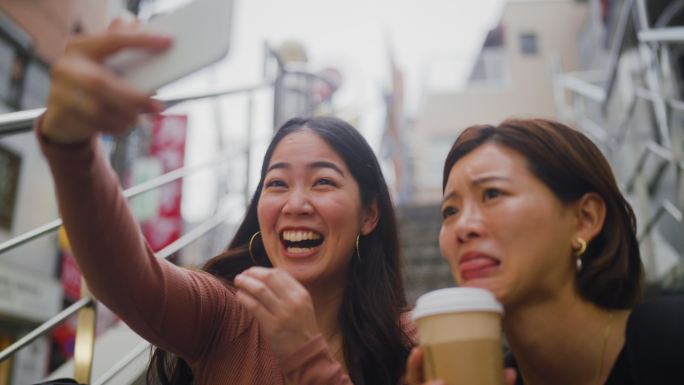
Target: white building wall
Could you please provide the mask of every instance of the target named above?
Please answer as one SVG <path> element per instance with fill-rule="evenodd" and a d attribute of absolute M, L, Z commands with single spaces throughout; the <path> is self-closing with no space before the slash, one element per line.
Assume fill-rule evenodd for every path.
<path fill-rule="evenodd" d="M 563 71 L 579 70 L 579 61 L 577 53 L 577 39 L 588 14 L 588 8 L 585 3 L 569 0 L 534 0 L 530 1 L 511 1 L 505 5 L 501 20 L 504 36 L 502 61 L 505 68 L 503 80 L 498 82 L 473 82 L 462 92 L 427 92 L 417 117 L 412 139 L 418 187 L 418 201 L 438 201 L 441 194 L 441 183 L 435 184 L 436 179 L 441 181 L 442 167 L 434 164 L 444 160 L 449 147 L 444 142 L 451 143 L 462 129 L 474 124 L 496 124 L 507 118 L 517 116 L 554 117 L 556 114 L 553 95 L 551 64 L 554 58 L 559 57 Z M 521 34 L 534 34 L 537 38 L 537 54 L 526 55 L 521 52 Z"/>

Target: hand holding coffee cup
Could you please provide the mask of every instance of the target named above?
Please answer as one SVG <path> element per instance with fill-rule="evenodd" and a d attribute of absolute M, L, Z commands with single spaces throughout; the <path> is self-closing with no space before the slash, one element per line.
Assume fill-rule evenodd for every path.
<path fill-rule="evenodd" d="M 433 291 L 422 296 L 418 299 L 413 315 L 419 332 L 424 380 L 443 379 L 447 385 L 503 385 L 502 371 L 503 363 L 501 340 L 501 317 L 503 310 L 492 294 L 486 290 L 477 288 L 451 288 Z M 416 375 L 409 373 L 409 378 Z"/>
<path fill-rule="evenodd" d="M 404 378 L 404 383 L 407 385 L 447 385 L 444 380 L 440 379 L 425 382 L 425 379 L 423 367 L 423 352 L 421 347 L 418 346 L 413 348 L 407 360 L 406 369 L 406 374 Z M 515 385 L 517 380 L 517 371 L 513 368 L 503 368 L 503 373 L 502 373 L 504 385 Z"/>

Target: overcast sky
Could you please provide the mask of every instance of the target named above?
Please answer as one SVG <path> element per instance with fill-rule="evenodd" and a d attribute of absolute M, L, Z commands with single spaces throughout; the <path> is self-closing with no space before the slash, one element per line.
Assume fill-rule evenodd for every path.
<path fill-rule="evenodd" d="M 237 0 L 233 17 L 233 34 L 231 52 L 225 60 L 202 74 L 190 77 L 165 89 L 174 91 L 200 88 L 217 85 L 243 85 L 255 83 L 262 79 L 263 47 L 265 41 L 276 47 L 285 40 L 299 40 L 306 48 L 312 70 L 329 66 L 338 68 L 344 76 L 344 83 L 335 99 L 336 105 L 351 115 L 359 115 L 358 127 L 373 147 L 379 149 L 384 114 L 382 100 L 382 90 L 389 85 L 389 45 L 393 49 L 397 65 L 404 71 L 406 82 L 406 111 L 411 117 L 419 110 L 421 97 L 427 88 L 453 89 L 462 84 L 483 41 L 486 33 L 499 20 L 504 0 Z M 191 126 L 186 164 L 193 164 L 215 154 L 216 139 L 207 130 L 217 112 L 205 106 L 191 105 L 178 111 L 190 113 Z M 244 125 L 244 101 L 223 101 L 219 108 L 222 122 L 235 127 Z M 256 129 L 265 141 L 270 135 L 270 110 L 260 114 L 257 109 Z M 143 14 L 171 8 L 188 0 L 159 0 L 152 3 L 154 8 L 143 8 Z M 184 212 L 193 218 L 203 217 L 207 209 L 184 207 Z M 212 184 L 213 177 L 208 174 L 203 182 L 199 177 L 193 182 L 194 186 Z M 198 199 L 189 198 L 183 201 L 197 203 Z M 234 130 L 232 134 L 239 138 L 242 134 Z"/>
<path fill-rule="evenodd" d="M 387 47 L 393 47 L 398 65 L 405 71 L 407 79 L 407 109 L 412 113 L 416 110 L 426 80 L 443 88 L 458 85 L 468 71 L 488 29 L 494 25 L 500 16 L 503 0 L 256 0 L 237 0 L 233 20 L 232 49 L 220 71 L 219 80 L 228 84 L 256 81 L 260 78 L 263 41 L 275 46 L 286 40 L 298 40 L 306 47 L 313 68 L 334 65 L 345 74 L 345 86 L 340 95 L 341 103 L 374 103 L 382 85 L 388 82 L 389 57 Z M 159 9 L 169 8 L 188 0 L 166 0 L 153 3 Z"/>

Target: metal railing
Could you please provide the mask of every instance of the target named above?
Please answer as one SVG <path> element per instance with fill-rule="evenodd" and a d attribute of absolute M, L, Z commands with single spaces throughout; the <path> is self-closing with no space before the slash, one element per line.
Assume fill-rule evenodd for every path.
<path fill-rule="evenodd" d="M 45 334 L 81 309 L 93 304 L 93 299 L 88 296 L 76 302 L 20 339 L 0 353 L 0 363 L 5 360 L 37 338 Z M 197 165 L 181 168 L 159 176 L 125 190 L 123 195 L 130 198 L 190 175 L 195 172 L 211 166 L 219 166 L 229 162 L 232 158 L 227 153 L 211 161 Z M 216 221 L 216 215 L 156 253 L 159 257 L 166 258 L 184 247 L 217 226 Z M 18 236 L 0 245 L 0 253 L 7 251 L 39 237 L 58 230 L 61 225 L 61 218 L 39 227 L 40 231 L 33 230 Z"/>
<path fill-rule="evenodd" d="M 684 127 L 673 123 L 674 115 L 684 113 L 684 102 L 675 95 L 667 94 L 663 85 L 668 83 L 664 80 L 664 63 L 660 61 L 662 51 L 668 50 L 670 45 L 684 43 L 684 27 L 664 27 L 652 28 L 648 25 L 647 8 L 644 0 L 624 0 L 617 19 L 608 64 L 608 73 L 601 79 L 589 79 L 581 73 L 559 73 L 556 64 L 554 84 L 558 110 L 565 119 L 573 121 L 596 140 L 599 145 L 611 151 L 627 145 L 639 148 L 637 157 L 623 187 L 627 194 L 634 194 L 637 199 L 637 214 L 644 221 L 638 236 L 639 241 L 650 254 L 644 258 L 655 260 L 652 236 L 661 219 L 667 216 L 676 222 L 681 235 L 684 231 L 684 178 L 684 156 L 682 148 L 684 135 Z M 625 50 L 624 45 L 631 32 L 638 44 L 634 49 L 640 60 L 639 76 L 643 82 L 630 88 L 631 94 L 624 110 L 617 118 L 611 112 L 614 90 L 617 86 L 619 63 Z M 627 132 L 640 104 L 648 110 L 653 139 L 626 142 Z M 675 200 L 658 198 L 656 193 L 665 180 L 666 175 L 674 175 Z M 647 168 L 648 159 L 655 159 L 655 167 Z M 568 108 L 567 94 L 571 97 L 573 108 Z M 591 117 L 589 111 L 600 111 Z M 630 25 L 634 25 L 634 31 L 627 30 Z M 586 108 L 586 103 L 593 104 L 590 109 Z M 683 250 L 677 250 L 681 258 Z M 631 16 L 633 23 L 628 23 Z"/>
<path fill-rule="evenodd" d="M 90 383 L 95 335 L 95 322 L 96 318 L 95 307 L 96 301 L 88 292 L 86 285 L 82 284 L 83 291 L 82 298 L 45 322 L 0 352 L 0 362 L 6 361 L 19 351 L 38 338 L 43 336 L 73 315 L 78 316 L 74 351 L 74 378 L 81 383 Z M 181 179 L 208 168 L 216 168 L 228 163 L 237 155 L 248 152 L 253 143 L 247 142 L 244 150 L 232 151 L 220 154 L 213 159 L 199 164 L 184 167 L 171 171 L 124 190 L 123 195 L 129 199 L 145 192 L 153 190 L 171 182 Z M 188 101 L 230 95 L 246 94 L 248 98 L 248 114 L 253 113 L 252 100 L 252 93 L 270 86 L 272 83 L 260 83 L 253 86 L 219 90 L 183 95 L 171 95 L 158 97 L 169 106 Z M 159 257 L 166 258 L 184 247 L 200 238 L 225 222 L 229 217 L 227 213 L 223 212 L 213 216 L 158 252 Z M 0 115 L 0 136 L 29 132 L 35 120 L 43 113 L 44 109 L 36 109 Z M 0 254 L 58 230 L 62 223 L 61 219 L 56 219 L 10 239 L 0 244 Z M 248 135 L 248 140 L 252 139 L 252 135 Z M 246 173 L 252 172 L 248 167 Z"/>
<path fill-rule="evenodd" d="M 198 171 L 208 168 L 219 166 L 226 163 L 232 158 L 230 156 L 236 154 L 232 151 L 220 155 L 209 161 L 190 166 L 183 167 L 169 172 L 153 178 L 138 185 L 136 185 L 124 190 L 123 195 L 127 198 L 131 198 L 174 181 L 188 176 Z M 62 223 L 61 219 L 56 219 L 10 239 L 0 244 L 0 254 L 10 250 L 43 236 L 58 230 Z"/>
<path fill-rule="evenodd" d="M 246 157 L 244 185 L 243 195 L 247 203 L 250 196 L 250 176 L 252 172 L 251 152 L 255 139 L 253 133 L 254 93 L 261 90 L 272 90 L 274 94 L 273 104 L 274 122 L 280 122 L 284 117 L 280 104 L 288 89 L 285 80 L 289 76 L 298 76 L 317 81 L 328 82 L 328 80 L 303 68 L 288 67 L 278 56 L 276 52 L 267 47 L 267 60 L 275 59 L 277 66 L 275 79 L 244 87 L 207 90 L 200 92 L 176 94 L 162 94 L 155 98 L 168 106 L 174 106 L 183 102 L 212 99 L 232 95 L 247 95 L 246 114 L 247 138 L 243 148 L 222 153 L 210 161 L 177 169 L 126 189 L 123 193 L 126 198 L 130 198 L 206 169 L 217 168 L 229 162 L 233 156 L 242 155 Z M 84 282 L 82 298 L 28 333 L 0 352 L 0 363 L 7 360 L 34 341 L 50 332 L 54 328 L 77 313 L 78 317 L 74 357 L 74 378 L 81 383 L 90 383 L 95 335 L 96 300 L 88 292 Z M 227 221 L 231 214 L 227 212 L 218 212 L 155 254 L 161 258 L 166 258 L 207 234 L 214 229 Z M 0 138 L 30 132 L 35 121 L 46 110 L 43 108 L 0 114 Z M 0 244 L 0 254 L 8 251 L 58 230 L 62 224 L 61 219 L 56 219 L 10 239 Z M 98 384 L 108 383 L 125 367 L 142 354 L 150 345 L 142 342 L 93 383 Z M 316 103 L 307 103 L 306 110 L 290 112 L 302 115 L 312 114 Z M 304 90 L 298 88 L 288 91 L 301 92 L 303 96 L 309 94 Z M 330 103 L 329 98 L 317 103 Z"/>
<path fill-rule="evenodd" d="M 208 90 L 202 92 L 182 93 L 171 93 L 163 94 L 155 98 L 169 107 L 185 102 L 204 99 L 234 95 L 243 94 L 249 94 L 256 91 L 273 87 L 273 82 L 263 82 L 257 84 L 244 87 Z M 43 108 L 34 109 L 7 113 L 0 115 L 0 137 L 28 132 L 32 129 L 33 122 L 46 110 Z"/>

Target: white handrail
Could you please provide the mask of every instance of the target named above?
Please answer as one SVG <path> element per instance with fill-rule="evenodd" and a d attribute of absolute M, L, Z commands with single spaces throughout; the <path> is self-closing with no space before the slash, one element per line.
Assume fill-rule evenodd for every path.
<path fill-rule="evenodd" d="M 184 102 L 229 95 L 250 93 L 261 89 L 274 86 L 272 82 L 262 82 L 257 84 L 236 88 L 218 88 L 213 90 L 197 92 L 172 93 L 162 94 L 155 98 L 168 106 L 175 105 Z M 0 137 L 27 132 L 31 130 L 33 123 L 45 110 L 45 108 L 40 108 L 36 109 L 26 110 L 7 113 L 0 115 Z"/>
<path fill-rule="evenodd" d="M 92 298 L 84 298 L 76 302 L 36 328 L 7 348 L 0 352 L 0 362 L 2 362 L 10 357 L 19 350 L 31 343 L 35 339 L 45 334 L 72 315 L 93 302 Z M 184 247 L 198 239 L 213 229 L 224 223 L 229 219 L 231 214 L 228 212 L 220 212 L 211 217 L 155 254 L 161 258 L 167 258 Z"/>

